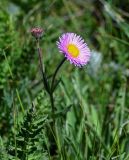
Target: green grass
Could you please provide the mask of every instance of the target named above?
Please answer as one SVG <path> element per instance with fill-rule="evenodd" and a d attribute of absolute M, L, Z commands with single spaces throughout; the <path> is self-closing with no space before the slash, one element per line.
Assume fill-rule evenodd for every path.
<path fill-rule="evenodd" d="M 36 1 L 34 0 L 10 0 L 0 1 L 0 94 L 0 160 L 118 160 L 129 160 L 129 92 L 129 42 L 129 2 L 117 0 L 96 0 L 92 1 L 88 0 L 43 0 Z M 50 76 L 49 81 L 51 81 L 51 75 L 63 57 L 59 52 L 56 45 L 59 36 L 65 32 L 75 32 L 83 37 L 92 51 L 92 57 L 90 62 L 87 66 L 80 69 L 70 64 L 67 60 L 60 70 L 57 76 L 60 81 L 54 93 L 54 98 L 56 109 L 55 117 L 56 117 L 54 129 L 52 116 L 50 99 L 43 86 L 39 69 L 39 64 L 38 57 L 35 46 L 35 42 L 30 33 L 30 29 L 35 26 L 39 26 L 43 28 L 45 32 L 41 42 L 41 46 L 43 51 L 43 58 L 48 76 Z"/>

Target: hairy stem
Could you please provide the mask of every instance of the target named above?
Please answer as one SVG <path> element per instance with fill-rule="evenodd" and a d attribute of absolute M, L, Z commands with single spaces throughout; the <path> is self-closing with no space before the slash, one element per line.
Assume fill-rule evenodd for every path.
<path fill-rule="evenodd" d="M 39 39 L 37 39 L 36 43 L 37 41 L 37 50 L 39 58 L 40 68 L 43 80 L 43 83 L 45 88 L 48 93 L 50 92 L 50 88 L 48 83 L 47 78 L 45 74 L 45 70 L 44 65 L 42 62 L 42 53 L 39 43 Z"/>
<path fill-rule="evenodd" d="M 50 98 L 52 110 L 53 123 L 55 124 L 55 109 L 53 95 L 53 90 L 56 76 L 59 70 L 65 61 L 66 59 L 67 58 L 63 58 L 63 59 L 59 64 L 56 69 L 53 75 L 51 86 L 50 93 Z"/>
<path fill-rule="evenodd" d="M 51 92 L 53 92 L 54 85 L 56 76 L 59 70 L 65 61 L 67 59 L 65 58 L 64 57 L 57 67 L 53 75 L 51 86 Z"/>

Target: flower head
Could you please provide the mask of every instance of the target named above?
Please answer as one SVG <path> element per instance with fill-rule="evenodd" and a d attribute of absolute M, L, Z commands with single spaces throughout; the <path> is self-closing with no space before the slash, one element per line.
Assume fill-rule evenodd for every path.
<path fill-rule="evenodd" d="M 35 27 L 37 28 L 32 28 L 31 31 L 32 36 L 33 36 L 37 39 L 42 37 L 43 33 L 43 29 L 41 28 Z"/>
<path fill-rule="evenodd" d="M 81 67 L 85 65 L 89 62 L 90 56 L 90 50 L 87 45 L 82 38 L 78 35 L 74 33 L 64 33 L 59 39 L 59 41 L 57 41 L 57 45 L 61 53 L 65 54 L 64 55 L 67 59 L 68 60 L 76 66 Z"/>

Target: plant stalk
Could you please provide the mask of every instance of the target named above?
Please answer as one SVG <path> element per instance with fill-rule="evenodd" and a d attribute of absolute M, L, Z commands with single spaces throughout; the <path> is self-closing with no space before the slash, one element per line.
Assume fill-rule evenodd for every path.
<path fill-rule="evenodd" d="M 45 74 L 45 68 L 43 63 L 42 62 L 42 53 L 39 43 L 39 39 L 37 39 L 36 43 L 37 41 L 37 50 L 39 58 L 39 60 L 40 68 L 43 80 L 43 83 L 45 88 L 48 93 L 50 93 L 50 88 L 48 83 L 47 78 Z"/>
<path fill-rule="evenodd" d="M 53 92 L 55 80 L 57 74 L 59 70 L 65 61 L 67 59 L 65 58 L 64 57 L 57 67 L 53 75 L 51 86 L 51 92 Z"/>
<path fill-rule="evenodd" d="M 52 115 L 54 126 L 55 124 L 55 108 L 54 104 L 53 91 L 55 90 L 53 90 L 56 76 L 59 70 L 65 61 L 67 59 L 65 58 L 64 57 L 57 67 L 53 75 L 52 81 L 51 84 L 50 94 L 50 98 L 52 110 Z"/>

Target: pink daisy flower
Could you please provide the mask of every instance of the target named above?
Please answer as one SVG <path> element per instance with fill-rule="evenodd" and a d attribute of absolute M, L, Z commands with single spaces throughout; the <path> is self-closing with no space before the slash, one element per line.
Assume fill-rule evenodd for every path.
<path fill-rule="evenodd" d="M 57 41 L 57 45 L 60 52 L 64 54 L 64 55 L 67 59 L 68 60 L 76 66 L 81 67 L 85 65 L 89 62 L 90 58 L 90 50 L 87 45 L 82 38 L 78 35 L 74 33 L 64 33 L 60 38 L 59 36 L 59 41 Z"/>

